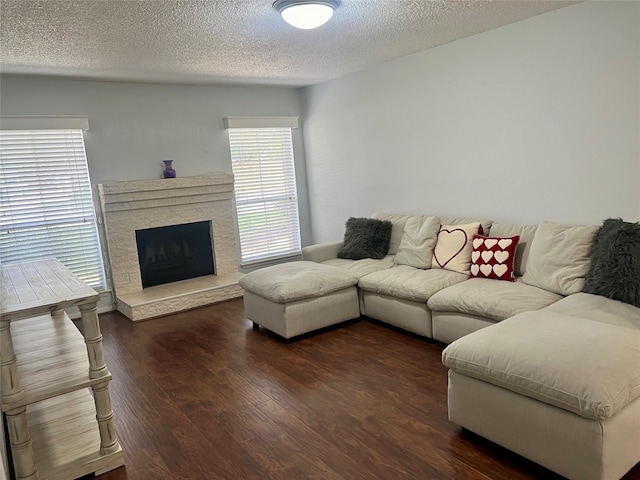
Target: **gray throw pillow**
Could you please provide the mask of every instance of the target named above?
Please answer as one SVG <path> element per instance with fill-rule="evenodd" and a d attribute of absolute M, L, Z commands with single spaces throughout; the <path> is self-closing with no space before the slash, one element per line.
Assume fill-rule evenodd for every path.
<path fill-rule="evenodd" d="M 585 280 L 583 292 L 599 295 L 640 307 L 640 223 L 633 223 L 611 218 L 604 221 L 602 226 L 594 238 L 591 251 L 591 265 Z"/>
<path fill-rule="evenodd" d="M 358 260 L 366 258 L 381 259 L 385 257 L 389 248 L 392 228 L 392 223 L 389 221 L 385 221 L 369 218 L 357 218 L 351 217 L 346 223 L 346 227 L 342 249 L 338 253 L 338 258 Z"/>

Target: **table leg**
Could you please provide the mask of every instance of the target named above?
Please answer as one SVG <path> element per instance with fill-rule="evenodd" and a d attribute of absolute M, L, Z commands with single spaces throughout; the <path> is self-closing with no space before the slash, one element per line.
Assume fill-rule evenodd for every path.
<path fill-rule="evenodd" d="M 15 410 L 7 411 L 6 414 L 8 431 L 10 440 L 14 466 L 17 480 L 38 480 L 40 477 L 35 464 L 35 460 L 32 447 L 32 443 L 27 422 L 26 413 L 26 407 L 22 407 Z"/>
<path fill-rule="evenodd" d="M 10 321 L 1 320 L 0 323 L 0 370 L 1 400 L 3 405 L 7 405 L 15 403 L 23 399 L 25 395 L 21 388 L 17 372 L 16 359 L 10 328 Z"/>
<path fill-rule="evenodd" d="M 110 401 L 109 390 L 109 381 L 108 381 L 92 387 L 96 409 L 96 416 L 98 423 L 101 443 L 100 454 L 105 455 L 110 454 L 122 450 L 117 438 L 113 422 L 113 413 Z"/>
<path fill-rule="evenodd" d="M 88 355 L 90 368 L 89 371 L 89 378 L 94 379 L 111 375 L 110 374 L 105 363 L 102 342 L 102 337 L 99 324 L 97 312 L 97 302 L 90 304 L 84 304 L 79 306 L 83 327 L 83 333 Z"/>
<path fill-rule="evenodd" d="M 105 363 L 102 342 L 102 338 L 97 313 L 97 303 L 80 305 L 85 342 L 89 359 L 90 368 L 89 375 L 91 379 L 107 377 L 106 381 L 92 387 L 101 442 L 100 452 L 104 455 L 121 450 L 113 423 L 113 415 L 109 393 L 110 374 Z"/>

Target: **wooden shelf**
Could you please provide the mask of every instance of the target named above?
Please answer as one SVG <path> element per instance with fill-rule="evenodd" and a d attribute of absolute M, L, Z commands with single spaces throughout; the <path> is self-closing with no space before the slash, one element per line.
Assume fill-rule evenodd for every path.
<path fill-rule="evenodd" d="M 92 473 L 100 474 L 118 467 L 124 463 L 121 449 L 107 455 L 100 454 L 100 437 L 95 416 L 95 406 L 93 397 L 88 389 L 81 389 L 31 405 L 27 409 L 27 421 L 29 425 L 36 464 L 43 480 L 59 480 L 79 477 Z"/>
<path fill-rule="evenodd" d="M 110 373 L 98 379 L 89 379 L 89 363 L 83 336 L 64 311 L 58 311 L 53 313 L 12 322 L 11 331 L 17 362 L 18 377 L 25 396 L 22 400 L 8 404 L 1 404 L 4 411 L 37 402 L 84 387 L 98 384 L 111 379 Z"/>
<path fill-rule="evenodd" d="M 97 303 L 100 298 L 99 294 L 76 277 L 56 259 L 46 259 L 40 261 L 20 263 L 0 268 L 0 297 L 2 301 L 0 307 L 1 313 L 4 320 L 10 320 L 29 317 L 48 313 L 53 305 L 60 309 L 91 303 Z"/>
<path fill-rule="evenodd" d="M 101 474 L 125 464 L 113 424 L 113 415 L 108 391 L 111 375 L 105 364 L 97 308 L 99 294 L 78 279 L 56 259 L 47 259 L 0 267 L 0 401 L 7 423 L 16 477 L 25 480 L 70 480 L 90 474 Z M 62 309 L 73 306 L 79 306 L 83 327 L 82 334 Z"/>

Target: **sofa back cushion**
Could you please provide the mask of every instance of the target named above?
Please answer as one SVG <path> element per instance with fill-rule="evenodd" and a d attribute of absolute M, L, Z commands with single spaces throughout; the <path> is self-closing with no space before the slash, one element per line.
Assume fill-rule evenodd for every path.
<path fill-rule="evenodd" d="M 392 223 L 392 229 L 389 249 L 387 253 L 389 255 L 393 255 L 397 254 L 407 220 L 416 216 L 412 215 L 385 213 L 374 213 L 371 218 L 389 221 Z"/>
<path fill-rule="evenodd" d="M 431 268 L 433 251 L 435 246 L 440 226 L 440 221 L 439 217 L 433 216 L 412 216 L 406 222 L 404 228 L 404 232 L 396 255 L 394 260 L 397 265 L 408 265 L 416 268 L 427 269 Z"/>
<path fill-rule="evenodd" d="M 392 230 L 388 255 L 397 255 L 405 230 L 405 225 L 409 219 L 420 219 L 426 217 L 421 215 L 398 214 L 392 213 L 383 213 L 380 212 L 372 214 L 371 218 L 382 220 L 389 220 L 392 224 Z M 467 217 L 443 216 L 438 217 L 434 216 L 433 218 L 439 218 L 440 225 L 460 225 L 478 222 L 482 227 L 485 235 L 491 228 L 493 221 L 488 219 L 484 219 Z"/>
<path fill-rule="evenodd" d="M 478 233 L 482 235 L 487 235 L 492 227 L 493 221 L 489 219 L 467 217 L 445 216 L 440 216 L 441 225 L 461 225 L 475 223 L 480 223 L 482 230 Z"/>
<path fill-rule="evenodd" d="M 514 272 L 517 278 L 525 274 L 527 261 L 531 249 L 531 245 L 537 229 L 537 225 L 512 224 L 495 223 L 491 226 L 490 235 L 493 237 L 509 237 L 518 236 L 520 237 L 515 255 Z"/>
<path fill-rule="evenodd" d="M 599 227 L 583 225 L 565 225 L 552 222 L 544 221 L 537 228 L 531 247 L 526 270 L 522 278 L 524 283 L 566 296 L 580 292 L 584 285 L 586 275 L 589 269 L 591 244 Z"/>

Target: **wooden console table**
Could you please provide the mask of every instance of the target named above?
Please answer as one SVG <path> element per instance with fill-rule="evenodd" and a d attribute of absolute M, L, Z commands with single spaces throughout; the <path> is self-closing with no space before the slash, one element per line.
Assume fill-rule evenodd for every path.
<path fill-rule="evenodd" d="M 6 416 L 14 465 L 17 479 L 40 480 L 71 480 L 91 473 L 100 474 L 125 464 L 113 424 L 113 414 L 108 390 L 111 377 L 104 360 L 101 333 L 97 313 L 99 294 L 82 282 L 56 259 L 37 261 L 0 267 L 0 404 Z M 80 332 L 62 309 L 74 306 L 80 308 L 84 335 Z"/>

